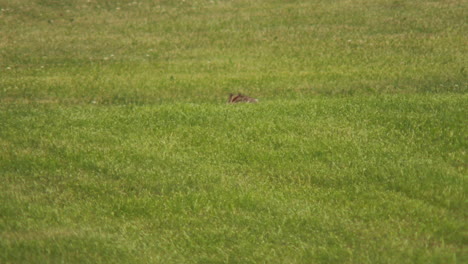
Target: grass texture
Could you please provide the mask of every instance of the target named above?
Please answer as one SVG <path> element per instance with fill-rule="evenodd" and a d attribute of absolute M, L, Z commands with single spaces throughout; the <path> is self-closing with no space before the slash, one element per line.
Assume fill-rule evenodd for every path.
<path fill-rule="evenodd" d="M 468 79 L 466 75 L 468 2 L 452 0 L 352 0 L 314 1 L 244 0 L 220 1 L 0 0 L 0 263 L 445 263 L 464 263 L 468 260 L 466 230 Z M 260 100 L 258 104 L 225 105 L 229 92 L 243 92 Z"/>

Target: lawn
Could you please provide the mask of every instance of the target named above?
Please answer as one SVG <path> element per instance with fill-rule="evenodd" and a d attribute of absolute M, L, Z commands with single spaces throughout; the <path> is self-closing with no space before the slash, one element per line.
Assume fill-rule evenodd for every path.
<path fill-rule="evenodd" d="M 277 0 L 117 1 L 105 0 L 0 0 L 0 263 L 423 263 L 467 263 L 467 174 L 468 44 L 467 1 L 461 0 L 322 0 L 309 1 Z M 257 104 L 225 104 L 230 93 L 242 92 L 259 99 Z"/>

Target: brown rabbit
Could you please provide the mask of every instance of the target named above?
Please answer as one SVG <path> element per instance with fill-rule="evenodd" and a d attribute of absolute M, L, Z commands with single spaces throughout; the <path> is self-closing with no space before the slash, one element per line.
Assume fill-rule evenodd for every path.
<path fill-rule="evenodd" d="M 243 102 L 250 103 L 257 103 L 258 101 L 257 99 L 244 95 L 240 93 L 239 93 L 236 95 L 235 95 L 231 93 L 229 97 L 228 103 L 239 103 Z"/>

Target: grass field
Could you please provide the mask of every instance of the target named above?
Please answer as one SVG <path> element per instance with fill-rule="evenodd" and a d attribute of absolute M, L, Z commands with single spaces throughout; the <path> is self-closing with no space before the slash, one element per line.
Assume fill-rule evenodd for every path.
<path fill-rule="evenodd" d="M 468 2 L 464 0 L 316 0 L 312 1 L 274 0 L 121 1 L 101 0 L 0 0 L 0 263 L 423 263 L 467 263 L 467 194 L 468 24 Z M 242 92 L 259 99 L 259 104 L 225 104 L 229 92 Z"/>

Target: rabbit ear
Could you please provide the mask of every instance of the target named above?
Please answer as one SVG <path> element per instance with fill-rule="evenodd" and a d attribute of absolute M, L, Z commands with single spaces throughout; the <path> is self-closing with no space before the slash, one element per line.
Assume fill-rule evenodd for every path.
<path fill-rule="evenodd" d="M 235 95 L 231 93 L 229 96 L 228 103 L 239 103 L 243 102 L 254 103 L 258 102 L 258 100 L 254 98 L 244 95 L 240 93 L 239 93 L 236 95 Z"/>
<path fill-rule="evenodd" d="M 232 102 L 235 103 L 241 102 L 242 100 L 242 96 L 240 95 L 236 95 L 238 96 L 234 96 L 232 99 Z"/>

